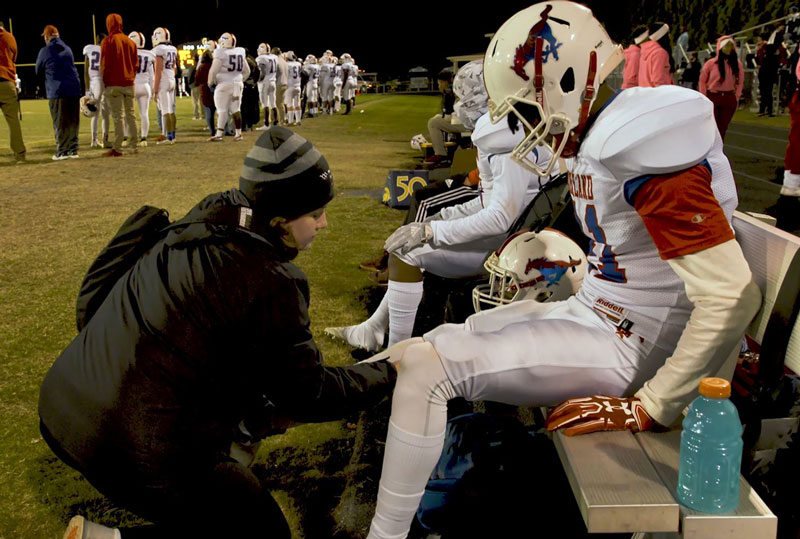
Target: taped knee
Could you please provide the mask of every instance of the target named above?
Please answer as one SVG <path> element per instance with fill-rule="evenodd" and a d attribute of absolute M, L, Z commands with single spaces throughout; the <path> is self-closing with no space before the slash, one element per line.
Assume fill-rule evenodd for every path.
<path fill-rule="evenodd" d="M 420 342 L 408 346 L 401 360 L 395 363 L 398 372 L 398 376 L 394 394 L 394 399 L 401 398 L 420 399 L 424 401 L 430 400 L 438 404 L 446 404 L 448 400 L 456 397 L 454 389 L 445 372 L 440 359 L 431 343 L 427 342 Z"/>

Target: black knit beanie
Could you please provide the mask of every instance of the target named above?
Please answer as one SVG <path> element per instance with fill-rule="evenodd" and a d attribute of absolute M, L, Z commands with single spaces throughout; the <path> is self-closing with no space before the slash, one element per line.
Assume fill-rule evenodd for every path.
<path fill-rule="evenodd" d="M 277 215 L 291 220 L 321 208 L 327 204 L 334 196 L 332 175 L 326 160 L 322 155 L 309 141 L 285 127 L 272 126 L 260 136 L 245 158 L 239 181 L 239 189 L 252 203 L 255 218 L 264 224 Z"/>

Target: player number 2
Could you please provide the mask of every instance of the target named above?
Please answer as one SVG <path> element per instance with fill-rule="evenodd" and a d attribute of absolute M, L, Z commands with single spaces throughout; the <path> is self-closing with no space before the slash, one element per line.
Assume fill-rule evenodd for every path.
<path fill-rule="evenodd" d="M 602 253 L 598 254 L 599 264 L 600 278 L 610 281 L 620 283 L 627 283 L 626 270 L 620 267 L 616 259 L 616 255 L 610 246 L 606 244 L 606 239 L 605 234 L 598 222 L 595 206 L 590 204 L 586 206 L 585 217 L 585 222 L 589 231 L 594 239 L 591 245 L 591 250 L 593 253 L 597 242 L 604 245 Z"/>
<path fill-rule="evenodd" d="M 99 68 L 100 52 L 95 51 L 91 53 L 90 68 L 90 70 L 95 71 L 99 70 Z"/>

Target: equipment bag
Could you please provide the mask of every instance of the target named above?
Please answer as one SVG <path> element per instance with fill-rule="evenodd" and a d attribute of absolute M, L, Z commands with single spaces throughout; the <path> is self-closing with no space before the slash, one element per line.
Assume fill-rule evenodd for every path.
<path fill-rule="evenodd" d="M 387 177 L 383 195 L 382 202 L 392 208 L 408 208 L 411 203 L 414 191 L 419 188 L 424 187 L 428 184 L 428 170 L 391 170 Z"/>

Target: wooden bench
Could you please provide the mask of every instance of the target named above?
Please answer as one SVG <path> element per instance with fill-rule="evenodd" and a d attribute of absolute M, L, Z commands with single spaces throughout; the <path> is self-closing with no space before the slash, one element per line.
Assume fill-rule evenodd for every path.
<path fill-rule="evenodd" d="M 730 514 L 714 515 L 694 511 L 678 504 L 675 497 L 678 473 L 680 429 L 663 433 L 604 432 L 572 437 L 556 431 L 554 442 L 589 533 L 633 532 L 636 537 L 668 538 L 677 537 L 705 539 L 727 538 L 734 539 L 775 538 L 777 531 L 777 519 L 744 478 L 740 479 L 740 504 L 736 511 Z M 746 333 L 765 350 L 777 348 L 789 369 L 800 373 L 800 326 L 797 322 L 797 308 L 800 291 L 800 238 L 763 223 L 750 215 L 735 212 L 733 223 L 737 238 L 763 295 L 762 307 Z"/>

